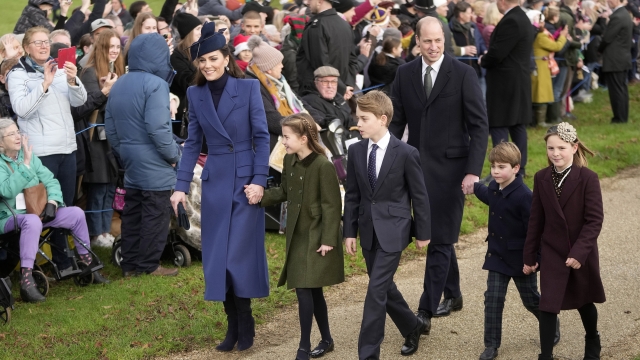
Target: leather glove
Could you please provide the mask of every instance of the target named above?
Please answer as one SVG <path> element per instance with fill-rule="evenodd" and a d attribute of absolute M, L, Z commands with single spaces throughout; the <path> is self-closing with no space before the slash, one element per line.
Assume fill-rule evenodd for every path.
<path fill-rule="evenodd" d="M 51 203 L 47 203 L 43 212 L 42 224 L 43 223 L 44 224 L 48 223 L 52 221 L 56 218 L 56 211 L 57 209 L 55 205 Z"/>

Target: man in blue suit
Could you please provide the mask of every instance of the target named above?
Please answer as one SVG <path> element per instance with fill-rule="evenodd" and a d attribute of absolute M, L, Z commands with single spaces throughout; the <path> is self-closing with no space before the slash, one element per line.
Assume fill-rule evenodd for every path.
<path fill-rule="evenodd" d="M 478 181 L 484 160 L 488 139 L 488 125 L 483 98 L 476 73 L 471 67 L 444 53 L 444 31 L 440 20 L 426 16 L 417 23 L 416 39 L 421 49 L 422 56 L 399 68 L 392 88 L 392 96 L 394 108 L 394 116 L 389 131 L 397 137 L 401 137 L 407 125 L 409 130 L 408 144 L 414 146 L 419 152 L 426 187 L 430 200 L 433 227 L 431 241 L 427 253 L 427 263 L 424 281 L 424 291 L 420 300 L 418 315 L 428 324 L 425 332 L 429 332 L 431 316 L 447 316 L 453 310 L 460 310 L 462 306 L 459 272 L 453 244 L 457 242 L 463 214 L 464 195 L 473 193 L 474 182 Z M 443 304 L 438 305 L 444 291 Z"/>

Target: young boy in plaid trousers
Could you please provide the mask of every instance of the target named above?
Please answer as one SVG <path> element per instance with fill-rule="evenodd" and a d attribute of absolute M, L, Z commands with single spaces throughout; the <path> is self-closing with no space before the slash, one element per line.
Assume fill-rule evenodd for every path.
<path fill-rule="evenodd" d="M 540 296 L 537 283 L 537 274 L 523 275 L 523 249 L 526 237 L 532 200 L 532 192 L 524 183 L 518 172 L 520 168 L 521 154 L 516 144 L 502 142 L 492 149 L 489 155 L 493 180 L 486 186 L 477 182 L 474 186 L 474 192 L 477 198 L 489 206 L 488 246 L 483 269 L 488 270 L 487 289 L 485 293 L 484 351 L 480 356 L 480 360 L 492 360 L 498 356 L 498 349 L 501 344 L 502 316 L 509 281 L 513 278 L 525 308 L 539 319 L 539 304 Z M 559 323 L 557 323 L 555 345 L 559 340 Z"/>

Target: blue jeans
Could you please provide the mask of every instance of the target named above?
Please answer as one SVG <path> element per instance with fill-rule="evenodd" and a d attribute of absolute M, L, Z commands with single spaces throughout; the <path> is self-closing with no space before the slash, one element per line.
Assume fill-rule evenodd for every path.
<path fill-rule="evenodd" d="M 554 102 L 563 101 L 562 97 L 566 78 L 568 73 L 568 67 L 564 66 L 559 67 L 560 72 L 552 79 L 554 99 Z"/>
<path fill-rule="evenodd" d="M 51 171 L 60 184 L 64 202 L 66 206 L 72 206 L 74 198 L 76 179 L 76 153 L 75 151 L 70 154 L 56 154 L 39 157 L 43 165 Z M 65 269 L 71 266 L 71 262 L 64 251 L 59 250 L 65 248 L 64 244 L 66 238 L 61 231 L 53 233 L 50 241 L 57 246 L 52 248 L 52 259 L 60 269 Z"/>
<path fill-rule="evenodd" d="M 115 192 L 115 185 L 108 183 L 86 183 L 87 195 L 87 202 L 86 207 L 87 211 L 86 216 L 90 236 L 97 236 L 105 233 L 109 233 L 111 229 L 111 224 L 113 213 L 112 205 Z"/>

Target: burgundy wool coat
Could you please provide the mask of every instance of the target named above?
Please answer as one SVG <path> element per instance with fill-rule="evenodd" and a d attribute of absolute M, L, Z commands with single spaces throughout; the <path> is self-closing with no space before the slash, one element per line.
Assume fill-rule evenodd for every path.
<path fill-rule="evenodd" d="M 533 198 L 527 236 L 524 248 L 524 263 L 530 266 L 536 265 L 538 249 L 542 250 L 540 263 L 541 275 L 540 285 L 541 289 L 540 310 L 557 314 L 562 310 L 576 309 L 588 303 L 602 303 L 606 300 L 600 273 L 597 239 L 601 230 L 603 219 L 603 206 L 600 186 L 597 174 L 587 168 L 574 165 L 566 179 L 559 200 L 556 195 L 551 175 L 553 167 L 548 167 L 537 172 L 534 178 Z M 576 270 L 565 265 L 567 258 L 574 258 L 583 266 Z"/>

